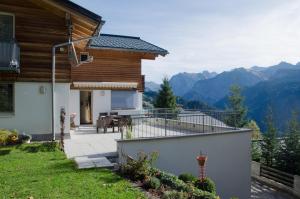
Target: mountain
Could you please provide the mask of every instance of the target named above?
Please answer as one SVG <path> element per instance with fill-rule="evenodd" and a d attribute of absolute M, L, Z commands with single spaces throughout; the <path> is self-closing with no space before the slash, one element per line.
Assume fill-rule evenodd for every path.
<path fill-rule="evenodd" d="M 291 116 L 292 111 L 300 111 L 300 66 L 299 69 L 294 69 L 288 68 L 284 69 L 280 68 L 275 72 L 272 75 L 268 80 L 260 82 L 252 87 L 245 88 L 242 93 L 245 97 L 245 104 L 248 109 L 248 114 L 249 118 L 254 119 L 263 130 L 265 130 L 265 126 L 264 121 L 269 105 L 272 109 L 275 124 L 278 129 L 283 133 L 285 127 L 288 120 Z M 215 106 L 220 108 L 224 108 L 227 101 L 227 96 L 215 104 Z"/>
<path fill-rule="evenodd" d="M 154 83 L 156 82 L 148 81 L 150 82 L 145 82 L 145 90 L 148 91 L 152 91 L 157 92 L 160 88 L 160 84 Z"/>
<path fill-rule="evenodd" d="M 179 73 L 171 77 L 170 82 L 170 84 L 175 95 L 178 96 L 182 96 L 189 90 L 190 90 L 197 81 L 202 80 L 209 79 L 217 75 L 217 73 L 213 72 L 204 71 L 201 73 L 189 73 L 183 72 L 185 73 Z"/>
<path fill-rule="evenodd" d="M 255 66 L 249 69 L 251 71 L 259 75 L 265 79 L 267 79 L 271 78 L 276 74 L 278 74 L 278 71 L 283 70 L 295 70 L 300 69 L 300 63 L 295 64 L 295 65 L 285 62 L 281 62 L 278 64 L 273 66 L 267 67 L 261 67 Z"/>
<path fill-rule="evenodd" d="M 251 86 L 265 79 L 253 72 L 243 68 L 238 68 L 233 70 L 221 73 L 214 77 L 209 79 L 200 80 L 196 82 L 193 86 L 183 97 L 184 99 L 189 100 L 198 100 L 203 101 L 209 104 L 213 104 L 228 94 L 231 85 L 236 84 L 242 87 Z"/>

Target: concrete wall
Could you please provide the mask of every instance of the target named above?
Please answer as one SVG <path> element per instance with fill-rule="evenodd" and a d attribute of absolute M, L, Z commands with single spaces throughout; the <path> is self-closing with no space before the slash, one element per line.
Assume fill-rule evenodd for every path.
<path fill-rule="evenodd" d="M 40 139 L 51 139 L 52 104 L 51 97 L 51 84 L 49 83 L 18 82 L 14 83 L 14 113 L 10 114 L 0 114 L 0 128 L 11 129 L 16 129 L 21 133 L 25 132 L 34 135 L 33 138 Z M 60 123 L 59 118 L 60 108 L 63 107 L 65 108 L 67 113 L 66 122 L 66 132 L 69 132 L 69 122 L 68 113 L 69 109 L 68 105 L 69 91 L 70 84 L 60 83 L 56 85 L 56 116 L 56 133 L 60 133 Z M 45 92 L 41 92 L 42 89 Z"/>
<path fill-rule="evenodd" d="M 78 90 L 70 90 L 70 94 L 69 103 L 70 114 L 75 113 L 76 115 L 75 119 L 74 120 L 76 126 L 80 125 L 80 91 Z"/>
<path fill-rule="evenodd" d="M 185 172 L 191 173 L 197 176 L 199 175 L 199 168 L 196 159 L 196 157 L 201 151 L 208 155 L 208 161 L 206 167 L 206 175 L 213 179 L 216 184 L 218 194 L 223 198 L 229 198 L 233 196 L 241 198 L 250 198 L 251 176 L 251 166 L 250 149 L 251 131 L 246 130 L 232 133 L 221 133 L 194 135 L 180 136 L 171 138 L 169 137 L 154 139 L 131 140 L 125 141 L 118 140 L 118 149 L 120 161 L 124 161 L 122 154 L 130 155 L 134 158 L 139 151 L 143 151 L 149 153 L 155 151 L 159 151 L 159 157 L 156 163 L 156 166 L 161 169 L 178 175 Z"/>

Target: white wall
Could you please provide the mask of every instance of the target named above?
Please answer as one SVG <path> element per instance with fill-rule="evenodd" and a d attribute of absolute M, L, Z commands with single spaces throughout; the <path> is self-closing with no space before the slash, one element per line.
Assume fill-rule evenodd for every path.
<path fill-rule="evenodd" d="M 215 134 L 203 134 L 192 136 L 156 139 L 131 140 L 127 141 L 118 141 L 118 147 L 119 157 L 122 157 L 122 154 L 126 154 L 135 157 L 140 150 L 149 153 L 155 151 L 159 151 L 159 157 L 156 163 L 156 166 L 161 169 L 177 175 L 187 172 L 191 173 L 198 177 L 199 173 L 199 168 L 196 159 L 196 157 L 201 151 L 207 155 L 208 159 L 206 167 L 206 172 L 207 176 L 213 179 L 217 187 L 217 192 L 222 198 L 226 199 L 235 196 L 242 199 L 250 198 L 251 176 L 251 168 L 250 149 L 251 131 L 244 131 L 246 132 Z"/>
<path fill-rule="evenodd" d="M 110 112 L 111 110 L 111 90 L 93 90 L 92 95 L 92 110 L 93 124 L 96 124 L 96 122 L 98 118 L 100 112 Z"/>
<path fill-rule="evenodd" d="M 61 130 L 60 123 L 60 114 L 61 108 L 64 108 L 66 112 L 65 121 L 65 128 L 64 132 L 67 133 L 71 132 L 70 131 L 70 114 L 69 107 L 70 89 L 70 84 L 68 83 L 56 83 L 55 86 L 55 115 L 56 123 L 55 132 L 58 134 L 60 134 Z"/>
<path fill-rule="evenodd" d="M 74 121 L 76 126 L 79 126 L 80 124 L 80 91 L 78 90 L 70 90 L 69 104 L 70 114 L 75 113 L 76 113 L 76 116 Z"/>
<path fill-rule="evenodd" d="M 15 101 L 14 106 L 14 110 L 15 110 L 13 114 L 0 114 L 0 128 L 11 129 L 17 129 L 21 133 L 23 132 L 31 134 L 51 134 L 52 112 L 51 84 L 49 83 L 18 82 L 15 83 L 14 98 Z M 65 107 L 68 116 L 68 105 L 69 91 L 70 85 L 65 83 L 56 84 L 56 113 L 57 117 L 56 122 L 56 132 L 59 133 L 60 129 L 59 115 L 61 107 Z M 69 120 L 66 116 L 66 131 L 64 132 L 69 132 Z M 40 88 L 45 87 L 45 93 L 40 93 Z"/>

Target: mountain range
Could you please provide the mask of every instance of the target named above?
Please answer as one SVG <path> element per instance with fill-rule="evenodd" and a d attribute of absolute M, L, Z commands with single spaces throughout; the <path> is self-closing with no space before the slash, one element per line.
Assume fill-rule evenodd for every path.
<path fill-rule="evenodd" d="M 239 85 L 242 89 L 242 93 L 245 97 L 245 104 L 248 108 L 248 117 L 255 120 L 263 130 L 264 128 L 264 118 L 266 114 L 267 108 L 269 106 L 273 109 L 275 124 L 282 131 L 293 110 L 300 109 L 300 62 L 294 65 L 286 62 L 280 62 L 279 64 L 268 67 L 261 67 L 255 66 L 248 69 L 242 68 L 236 68 L 232 70 L 223 72 L 218 74 L 205 71 L 201 73 L 179 73 L 170 78 L 170 83 L 174 93 L 183 99 L 189 101 L 200 101 L 212 106 L 219 108 L 225 108 L 227 101 L 227 96 L 231 85 Z"/>

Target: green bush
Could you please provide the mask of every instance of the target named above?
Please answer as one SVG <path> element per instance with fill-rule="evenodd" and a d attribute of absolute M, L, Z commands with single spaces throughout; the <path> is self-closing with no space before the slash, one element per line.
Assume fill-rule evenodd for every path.
<path fill-rule="evenodd" d="M 19 139 L 17 131 L 11 131 L 3 129 L 0 129 L 0 146 L 11 145 L 17 144 L 19 143 Z"/>
<path fill-rule="evenodd" d="M 159 179 L 155 177 L 148 177 L 150 178 L 146 178 L 146 180 L 144 182 L 144 187 L 147 189 L 158 189 L 161 185 L 161 183 Z"/>
<path fill-rule="evenodd" d="M 204 191 L 197 189 L 195 189 L 191 194 L 191 198 L 194 199 L 220 199 L 219 197 L 214 194 Z"/>
<path fill-rule="evenodd" d="M 179 192 L 174 190 L 172 191 L 168 191 L 164 192 L 164 195 L 163 193 L 162 199 L 185 199 L 189 198 L 188 194 L 184 192 Z"/>
<path fill-rule="evenodd" d="M 193 175 L 189 173 L 182 173 L 184 174 L 180 174 L 178 177 L 179 179 L 187 183 L 191 183 L 197 180 L 197 178 Z"/>
<path fill-rule="evenodd" d="M 203 182 L 201 179 L 198 179 L 194 184 L 196 188 L 197 186 L 197 188 L 202 190 L 205 191 L 215 194 L 216 194 L 216 187 L 214 182 L 209 178 L 204 178 Z"/>
<path fill-rule="evenodd" d="M 128 177 L 132 180 L 143 180 L 148 176 L 150 176 L 150 168 L 153 163 L 157 158 L 157 156 L 158 156 L 156 152 L 151 153 L 150 156 L 142 152 L 141 152 L 139 153 L 138 154 L 138 159 L 136 160 L 128 158 L 127 163 L 123 165 L 121 165 L 121 170 L 120 170 L 122 174 Z"/>

